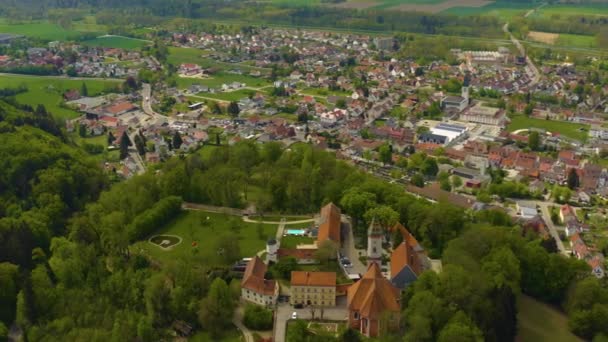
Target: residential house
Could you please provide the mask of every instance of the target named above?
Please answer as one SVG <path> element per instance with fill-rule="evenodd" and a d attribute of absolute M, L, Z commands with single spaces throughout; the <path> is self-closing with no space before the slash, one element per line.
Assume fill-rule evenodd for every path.
<path fill-rule="evenodd" d="M 248 264 L 244 273 L 241 285 L 241 299 L 257 304 L 265 306 L 271 306 L 276 305 L 279 292 L 279 284 L 274 280 L 265 279 L 265 275 L 268 269 L 266 264 L 256 255 Z"/>
<path fill-rule="evenodd" d="M 576 219 L 576 215 L 573 208 L 570 205 L 566 204 L 562 206 L 561 206 L 559 215 L 560 219 L 563 223 L 566 223 L 569 219 L 573 218 Z"/>
<path fill-rule="evenodd" d="M 365 275 L 347 290 L 348 323 L 351 328 L 356 329 L 363 335 L 367 337 L 377 337 L 381 335 L 381 326 L 385 326 L 391 329 L 398 328 L 401 308 L 399 302 L 399 290 L 388 280 L 382 275 L 380 267 L 377 263 L 371 263 Z"/>

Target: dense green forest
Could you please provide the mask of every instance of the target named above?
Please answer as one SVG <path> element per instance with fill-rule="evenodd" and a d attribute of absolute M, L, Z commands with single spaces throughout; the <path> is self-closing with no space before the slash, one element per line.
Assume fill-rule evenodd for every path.
<path fill-rule="evenodd" d="M 228 266 L 242 255 L 236 255 L 213 267 L 196 255 L 184 256 L 163 263 L 134 251 L 130 244 L 154 231 L 153 221 L 160 225 L 178 215 L 180 198 L 190 201 L 237 207 L 254 200 L 261 210 L 288 213 L 311 213 L 329 201 L 338 202 L 355 221 L 357 236 L 363 237 L 369 220 L 374 216 L 385 226 L 399 221 L 405 224 L 434 257 L 442 257 L 446 266 L 440 275 L 428 271 L 403 295 L 405 341 L 452 341 L 465 335 L 476 341 L 511 341 L 517 330 L 515 298 L 520 292 L 563 307 L 570 315 L 571 330 L 586 338 L 606 335 L 607 290 L 592 278 L 585 263 L 561 257 L 535 236 L 523 236 L 506 215 L 496 211 L 466 212 L 447 203 L 431 204 L 406 194 L 403 190 L 360 171 L 330 154 L 301 143 L 286 150 L 276 143 L 260 145 L 245 141 L 232 146 L 209 146 L 187 157 L 174 159 L 145 174 L 109 187 L 106 178 L 97 166 L 88 162 L 86 155 L 64 141 L 60 132 L 53 135 L 33 126 L 44 121 L 45 114 L 24 111 L 0 102 L 0 187 L 1 191 L 0 252 L 0 334 L 15 321 L 25 332 L 29 341 L 52 340 L 122 341 L 127 340 L 157 340 L 168 336 L 170 325 L 176 320 L 183 320 L 219 339 L 229 326 L 238 292 Z M 312 341 L 318 339 L 304 335 L 294 341 Z"/>

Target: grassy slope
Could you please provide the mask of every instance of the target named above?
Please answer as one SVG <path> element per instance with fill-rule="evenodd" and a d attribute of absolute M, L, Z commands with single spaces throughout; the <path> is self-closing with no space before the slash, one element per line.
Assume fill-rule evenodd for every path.
<path fill-rule="evenodd" d="M 567 324 L 567 319 L 565 315 L 552 307 L 525 295 L 521 295 L 518 300 L 518 334 L 516 338 L 517 342 L 538 341 L 564 342 L 579 341 L 583 341 L 568 331 Z"/>
<path fill-rule="evenodd" d="M 257 233 L 257 224 L 243 222 L 240 217 L 232 216 L 223 214 L 198 211 L 185 211 L 165 227 L 160 227 L 156 234 L 179 235 L 184 241 L 169 251 L 165 251 L 151 244 L 147 240 L 136 243 L 133 248 L 137 251 L 141 248 L 148 254 L 161 261 L 171 260 L 179 256 L 189 256 L 193 254 L 192 242 L 196 241 L 198 245 L 198 253 L 197 257 L 211 265 L 220 263 L 214 249 L 219 238 L 223 235 L 232 233 L 231 225 L 234 219 L 240 228 L 239 233 L 239 244 L 242 257 L 250 257 L 265 248 L 266 239 L 276 234 L 277 225 L 271 225 L 263 224 L 264 234 L 261 240 Z M 207 217 L 211 218 L 204 227 L 200 222 Z"/>
<path fill-rule="evenodd" d="M 16 98 L 18 102 L 35 106 L 42 103 L 50 113 L 51 112 L 55 117 L 62 118 L 73 118 L 79 115 L 78 113 L 70 109 L 60 107 L 59 104 L 65 91 L 72 89 L 76 89 L 80 90 L 82 83 L 86 83 L 89 94 L 89 96 L 93 96 L 102 93 L 107 85 L 117 84 L 117 81 L 107 80 L 74 80 L 52 77 L 44 77 L 13 75 L 0 75 L 0 87 L 16 87 L 24 83 L 28 88 L 28 92 L 17 95 Z"/>
<path fill-rule="evenodd" d="M 522 115 L 517 115 L 510 118 L 511 122 L 507 127 L 509 131 L 513 131 L 521 129 L 534 128 L 538 128 L 553 132 L 560 133 L 560 134 L 573 139 L 584 141 L 588 135 L 588 132 L 579 130 L 580 128 L 589 129 L 589 125 L 579 124 L 560 121 L 547 120 L 531 118 L 526 117 Z"/>

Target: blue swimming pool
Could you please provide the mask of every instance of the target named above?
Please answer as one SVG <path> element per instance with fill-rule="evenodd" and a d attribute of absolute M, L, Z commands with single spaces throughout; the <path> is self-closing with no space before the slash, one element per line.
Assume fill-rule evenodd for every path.
<path fill-rule="evenodd" d="M 285 232 L 286 235 L 297 235 L 302 236 L 306 234 L 306 230 L 304 229 L 287 229 Z"/>

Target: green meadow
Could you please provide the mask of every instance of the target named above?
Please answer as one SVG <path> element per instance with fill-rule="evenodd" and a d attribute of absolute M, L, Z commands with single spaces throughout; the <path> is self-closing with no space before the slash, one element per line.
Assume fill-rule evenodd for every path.
<path fill-rule="evenodd" d="M 133 252 L 142 252 L 162 262 L 184 257 L 191 257 L 198 260 L 203 260 L 212 265 L 222 265 L 222 259 L 218 252 L 218 242 L 225 236 L 237 236 L 241 257 L 250 257 L 265 249 L 267 238 L 275 236 L 278 225 L 274 224 L 248 223 L 243 221 L 241 217 L 224 214 L 199 211 L 183 211 L 178 217 L 165 226 L 158 227 L 158 231 L 153 235 L 175 235 L 182 238 L 182 242 L 169 250 L 164 250 L 146 240 L 135 243 L 133 247 Z M 192 246 L 195 241 L 197 246 Z"/>
<path fill-rule="evenodd" d="M 77 38 L 80 34 L 78 31 L 65 29 L 55 24 L 47 22 L 34 22 L 22 24 L 9 24 L 4 21 L 0 21 L 0 33 L 9 33 L 38 38 L 46 40 L 67 40 Z"/>
<path fill-rule="evenodd" d="M 55 77 L 48 77 L 17 75 L 0 75 L 0 84 L 4 87 L 17 87 L 24 84 L 28 87 L 28 92 L 16 95 L 16 100 L 23 104 L 27 104 L 35 106 L 42 103 L 56 118 L 69 119 L 79 116 L 77 112 L 71 109 L 60 106 L 63 99 L 62 97 L 65 92 L 72 89 L 76 89 L 80 90 L 83 83 L 85 83 L 87 87 L 90 97 L 107 92 L 109 88 L 116 85 L 120 81 L 114 80 L 78 80 Z"/>
<path fill-rule="evenodd" d="M 566 16 L 578 15 L 591 16 L 608 16 L 608 3 L 588 3 L 579 5 L 575 4 L 558 4 L 548 5 L 543 7 L 534 14 L 534 16 L 550 17 L 555 15 Z"/>
<path fill-rule="evenodd" d="M 511 121 L 507 128 L 510 132 L 522 129 L 537 128 L 546 130 L 553 133 L 558 133 L 569 138 L 581 141 L 585 141 L 588 135 L 589 125 L 573 123 L 562 121 L 549 120 L 530 118 L 523 115 L 516 115 L 509 118 Z"/>
<path fill-rule="evenodd" d="M 144 40 L 127 37 L 119 36 L 101 36 L 94 39 L 83 42 L 84 45 L 95 47 L 120 48 L 130 50 L 139 49 L 144 46 L 150 43 L 150 42 Z"/>

